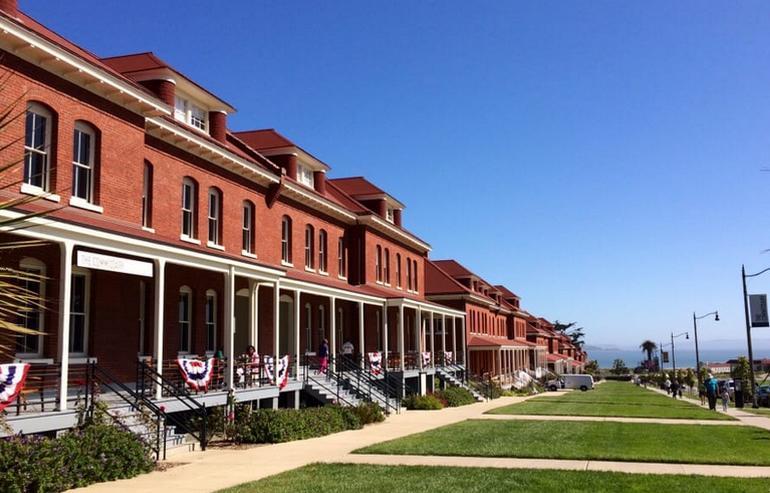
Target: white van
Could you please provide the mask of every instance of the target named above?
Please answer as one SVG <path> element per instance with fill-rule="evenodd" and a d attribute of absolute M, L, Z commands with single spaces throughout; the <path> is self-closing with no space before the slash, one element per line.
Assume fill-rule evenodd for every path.
<path fill-rule="evenodd" d="M 586 391 L 594 388 L 594 381 L 592 375 L 582 374 L 567 374 L 561 376 L 557 379 L 548 381 L 546 387 L 551 391 L 555 391 L 561 388 L 564 389 L 578 389 L 582 391 Z"/>

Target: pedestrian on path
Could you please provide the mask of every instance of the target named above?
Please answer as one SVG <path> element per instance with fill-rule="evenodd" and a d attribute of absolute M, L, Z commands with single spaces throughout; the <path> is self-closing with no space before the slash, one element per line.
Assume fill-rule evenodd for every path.
<path fill-rule="evenodd" d="M 723 412 L 727 412 L 728 406 L 730 399 L 729 393 L 726 385 L 725 385 L 721 393 L 722 405 Z"/>
<path fill-rule="evenodd" d="M 705 405 L 706 397 L 706 391 L 705 386 L 702 382 L 698 387 L 698 393 L 701 405 L 701 406 Z"/>
<path fill-rule="evenodd" d="M 708 402 L 710 410 L 716 411 L 716 405 L 718 386 L 718 381 L 714 378 L 712 374 L 709 374 L 705 384 L 707 395 Z"/>
<path fill-rule="evenodd" d="M 670 385 L 671 394 L 674 399 L 676 399 L 678 394 L 679 388 L 679 382 L 675 379 Z"/>
<path fill-rule="evenodd" d="M 667 394 L 670 394 L 671 387 L 672 383 L 670 379 L 667 376 L 666 379 L 664 383 L 664 389 L 666 390 Z"/>
<path fill-rule="evenodd" d="M 326 374 L 328 370 L 329 358 L 329 346 L 328 339 L 324 338 L 318 352 L 319 358 L 319 372 L 322 374 Z"/>

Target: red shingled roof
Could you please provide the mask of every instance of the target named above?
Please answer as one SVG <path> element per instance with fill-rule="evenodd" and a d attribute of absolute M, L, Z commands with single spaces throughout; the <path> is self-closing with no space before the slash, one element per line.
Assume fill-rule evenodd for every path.
<path fill-rule="evenodd" d="M 559 354 L 554 354 L 550 353 L 548 354 L 547 355 L 547 360 L 550 361 L 554 362 L 568 359 L 567 357 Z"/>
<path fill-rule="evenodd" d="M 448 274 L 453 277 L 464 277 L 474 275 L 474 274 L 455 260 L 449 259 L 445 260 L 434 260 L 433 262 L 444 271 Z"/>
<path fill-rule="evenodd" d="M 470 293 L 470 290 L 458 282 L 450 275 L 432 261 L 428 260 L 425 265 L 425 291 L 426 295 L 437 294 L 463 294 Z"/>
<path fill-rule="evenodd" d="M 294 143 L 273 129 L 262 129 L 256 130 L 233 132 L 237 137 L 256 150 L 266 150 L 287 147 L 297 147 Z"/>
<path fill-rule="evenodd" d="M 498 347 L 509 346 L 528 347 L 522 341 L 503 338 L 495 338 L 477 335 L 472 335 L 468 341 L 468 346 L 484 347 L 493 346 Z"/>
<path fill-rule="evenodd" d="M 387 194 L 383 190 L 367 180 L 363 177 L 359 176 L 357 177 L 337 178 L 330 180 L 328 180 L 353 197 L 362 196 Z"/>
<path fill-rule="evenodd" d="M 144 52 L 142 53 L 128 54 L 102 58 L 101 61 L 110 66 L 114 69 L 123 74 L 165 68 L 173 70 L 171 66 L 151 52 Z"/>
<path fill-rule="evenodd" d="M 504 298 L 506 299 L 515 298 L 519 299 L 520 297 L 511 291 L 506 287 L 503 285 L 496 285 L 495 288 L 502 293 Z"/>

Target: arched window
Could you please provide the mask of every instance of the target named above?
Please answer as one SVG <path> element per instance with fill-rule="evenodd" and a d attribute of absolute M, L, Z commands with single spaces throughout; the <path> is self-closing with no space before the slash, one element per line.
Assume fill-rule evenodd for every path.
<path fill-rule="evenodd" d="M 197 191 L 196 183 L 189 177 L 184 177 L 182 187 L 182 228 L 181 235 L 183 239 L 195 239 L 196 235 L 196 211 L 197 207 L 196 203 Z"/>
<path fill-rule="evenodd" d="M 312 225 L 306 225 L 305 234 L 305 265 L 306 269 L 314 269 L 314 229 Z"/>
<path fill-rule="evenodd" d="M 182 286 L 179 291 L 178 312 L 179 336 L 180 336 L 179 353 L 189 353 L 191 350 L 192 315 L 193 309 L 192 290 L 187 286 Z"/>
<path fill-rule="evenodd" d="M 390 285 L 390 253 L 388 248 L 385 248 L 384 253 L 384 281 L 386 285 Z"/>
<path fill-rule="evenodd" d="M 345 242 L 344 237 L 340 236 L 338 240 L 338 276 L 342 278 L 347 278 L 346 261 L 346 253 Z"/>
<path fill-rule="evenodd" d="M 43 311 L 45 296 L 45 287 L 44 278 L 46 274 L 46 267 L 41 261 L 31 258 L 25 258 L 20 262 L 19 269 L 25 274 L 21 279 L 22 288 L 26 291 L 24 311 L 21 315 L 19 325 L 27 329 L 41 332 L 45 330 Z M 42 355 L 42 334 L 30 334 L 17 337 L 17 357 L 38 357 Z"/>
<path fill-rule="evenodd" d="M 95 129 L 88 123 L 81 121 L 76 121 L 74 131 L 73 154 L 72 197 L 83 201 L 90 204 L 94 204 L 94 185 L 95 177 L 97 137 Z"/>
<path fill-rule="evenodd" d="M 142 226 L 145 228 L 152 228 L 152 200 L 153 178 L 153 167 L 151 163 L 145 160 L 144 164 L 143 177 L 142 200 Z"/>
<path fill-rule="evenodd" d="M 412 265 L 411 260 L 408 256 L 406 259 L 407 273 L 406 275 L 407 279 L 407 290 L 410 291 L 412 290 Z"/>
<path fill-rule="evenodd" d="M 382 264 L 382 249 L 380 245 L 377 245 L 376 248 L 375 266 L 376 276 L 376 282 L 381 283 L 383 279 Z"/>
<path fill-rule="evenodd" d="M 414 291 L 417 292 L 419 291 L 418 277 L 418 269 L 417 262 L 415 259 L 413 262 L 413 271 L 414 283 L 413 281 L 414 287 Z"/>
<path fill-rule="evenodd" d="M 217 348 L 217 331 L 216 327 L 217 313 L 216 292 L 213 290 L 207 290 L 206 293 L 205 318 L 206 336 L 206 352 L 216 352 Z"/>
<path fill-rule="evenodd" d="M 396 255 L 396 284 L 397 288 L 401 288 L 402 287 L 401 280 L 401 256 L 398 252 Z"/>
<path fill-rule="evenodd" d="M 319 233 L 318 257 L 319 261 L 318 267 L 320 272 L 327 273 L 327 234 L 325 230 L 321 229 Z"/>
<path fill-rule="evenodd" d="M 282 262 L 286 264 L 291 264 L 292 258 L 292 219 L 288 216 L 284 215 L 282 219 L 281 247 L 282 257 Z"/>
<path fill-rule="evenodd" d="M 217 189 L 213 187 L 209 189 L 208 196 L 208 245 L 213 246 L 221 246 L 222 240 L 221 236 L 222 214 L 222 193 Z"/>
<path fill-rule="evenodd" d="M 242 254 L 253 255 L 254 253 L 254 232 L 255 228 L 254 209 L 254 205 L 251 201 L 245 200 L 243 204 L 242 242 Z"/>
<path fill-rule="evenodd" d="M 38 103 L 30 102 L 27 107 L 25 125 L 24 184 L 45 192 L 50 192 L 51 152 L 51 147 L 53 114 L 49 109 Z"/>

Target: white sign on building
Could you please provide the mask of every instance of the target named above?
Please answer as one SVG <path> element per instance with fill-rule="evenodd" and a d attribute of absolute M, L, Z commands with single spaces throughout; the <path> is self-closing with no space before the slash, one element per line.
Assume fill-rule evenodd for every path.
<path fill-rule="evenodd" d="M 149 262 L 145 262 L 86 251 L 77 251 L 77 266 L 86 268 L 114 272 L 147 277 L 153 277 L 153 264 Z"/>

